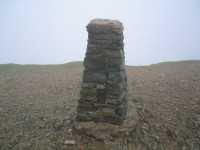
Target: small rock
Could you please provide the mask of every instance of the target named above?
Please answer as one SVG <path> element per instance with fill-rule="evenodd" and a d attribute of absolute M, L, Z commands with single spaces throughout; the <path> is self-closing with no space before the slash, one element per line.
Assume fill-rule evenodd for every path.
<path fill-rule="evenodd" d="M 66 140 L 65 143 L 67 145 L 75 145 L 75 141 L 73 140 Z"/>
<path fill-rule="evenodd" d="M 85 150 L 85 147 L 81 145 L 80 147 L 79 145 L 79 150 Z"/>
<path fill-rule="evenodd" d="M 197 134 L 200 138 L 200 131 L 197 131 Z"/>
<path fill-rule="evenodd" d="M 172 136 L 172 134 L 171 130 L 168 129 L 166 132 L 168 136 Z"/>
<path fill-rule="evenodd" d="M 156 150 L 157 148 L 157 143 L 154 143 L 153 145 L 153 149 Z"/>
<path fill-rule="evenodd" d="M 127 150 L 127 146 L 123 146 L 122 149 L 123 150 Z"/>
<path fill-rule="evenodd" d="M 197 128 L 198 128 L 199 125 L 197 124 L 199 123 L 194 121 L 193 123 L 196 129 Z"/>
<path fill-rule="evenodd" d="M 182 148 L 182 150 L 186 150 L 186 146 L 184 145 Z"/>
<path fill-rule="evenodd" d="M 66 146 L 62 146 L 61 149 L 63 150 L 67 150 L 68 148 L 68 146 L 64 145 Z"/>
<path fill-rule="evenodd" d="M 19 135 L 22 136 L 23 132 L 23 128 L 22 130 L 21 128 L 20 133 Z"/>
<path fill-rule="evenodd" d="M 142 110 L 142 105 L 138 105 L 137 108 L 138 110 Z"/>
<path fill-rule="evenodd" d="M 191 102 L 191 104 L 196 105 L 198 103 L 194 102 Z"/>
<path fill-rule="evenodd" d="M 27 133 L 24 137 L 25 140 L 28 140 L 29 139 L 29 135 Z"/>
<path fill-rule="evenodd" d="M 54 127 L 55 131 L 59 131 L 63 126 L 63 123 L 59 122 L 55 124 Z"/>
<path fill-rule="evenodd" d="M 68 126 L 71 122 L 71 120 L 66 120 L 65 122 Z"/>
<path fill-rule="evenodd" d="M 162 145 L 158 145 L 158 149 L 160 150 L 164 150 L 163 146 Z"/>
<path fill-rule="evenodd" d="M 72 129 L 68 129 L 68 133 L 72 131 Z"/>
<path fill-rule="evenodd" d="M 159 139 L 160 141 L 159 136 L 155 136 L 155 138 L 157 142 L 158 143 L 159 143 Z"/>
<path fill-rule="evenodd" d="M 70 116 L 67 116 L 63 119 L 65 120 L 69 120 L 70 118 Z"/>
<path fill-rule="evenodd" d="M 174 132 L 177 138 L 178 135 L 178 131 L 177 130 Z"/>

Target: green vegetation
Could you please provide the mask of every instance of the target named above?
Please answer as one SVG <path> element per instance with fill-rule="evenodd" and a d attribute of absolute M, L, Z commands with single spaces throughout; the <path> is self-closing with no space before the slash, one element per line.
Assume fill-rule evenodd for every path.
<path fill-rule="evenodd" d="M 158 68 L 163 67 L 168 67 L 176 65 L 187 65 L 196 64 L 200 64 L 200 60 L 184 60 L 182 61 L 175 61 L 163 62 L 155 64 L 153 64 L 146 66 L 132 66 L 126 65 L 128 67 L 145 68 L 148 67 L 154 67 Z"/>
<path fill-rule="evenodd" d="M 55 64 L 48 65 L 50 64 L 44 65 L 29 64 L 25 65 L 15 64 L 11 63 L 7 64 L 0 64 L 0 69 L 7 68 L 18 68 L 16 67 L 25 68 L 36 68 L 34 67 L 40 68 L 57 67 L 83 67 L 83 61 L 73 61 L 75 62 L 71 62 L 63 64 L 59 64 L 53 65 Z M 127 64 L 127 67 L 142 67 L 140 68 L 145 67 L 160 67 L 176 65 L 180 65 L 181 63 L 181 65 L 185 64 L 183 65 L 196 64 L 200 64 L 200 60 L 186 60 L 186 61 L 168 62 L 162 62 L 157 64 L 153 64 L 148 66 L 128 66 Z"/>
<path fill-rule="evenodd" d="M 75 62 L 68 62 L 70 63 L 62 64 L 70 67 L 82 67 L 83 65 L 83 61 L 73 61 Z"/>
<path fill-rule="evenodd" d="M 197 64 L 198 63 L 199 65 L 200 61 L 200 60 L 186 60 L 182 61 L 173 62 L 175 61 L 166 62 L 163 62 L 156 64 L 149 65 L 152 66 L 166 66 L 173 65 L 186 64 L 195 64 L 196 63 Z"/>
<path fill-rule="evenodd" d="M 81 61 L 74 61 L 76 62 L 71 62 L 64 64 L 59 64 L 53 65 L 55 64 L 49 65 L 50 64 L 44 65 L 29 64 L 23 65 L 10 63 L 8 64 L 0 64 L 0 69 L 5 68 L 14 68 L 18 67 L 23 68 L 37 68 L 35 67 L 39 68 L 43 68 L 46 67 L 44 68 L 51 67 L 81 67 L 83 66 L 83 62 Z"/>

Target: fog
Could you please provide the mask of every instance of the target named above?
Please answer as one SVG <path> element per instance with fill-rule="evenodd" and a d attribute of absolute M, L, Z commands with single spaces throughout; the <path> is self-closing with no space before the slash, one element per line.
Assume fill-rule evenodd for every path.
<path fill-rule="evenodd" d="M 150 1 L 142 0 L 82 0 L 50 0 L 46 1 L 42 0 L 0 0 L 0 64 L 10 63 L 25 64 L 61 64 L 73 61 L 83 61 L 85 55 L 87 43 L 87 38 L 88 34 L 86 30 L 86 25 L 93 19 L 98 18 L 120 20 L 124 26 L 125 59 L 126 65 L 148 65 L 168 61 L 193 60 L 200 60 L 200 0 L 180 0 L 172 1 L 154 0 Z"/>

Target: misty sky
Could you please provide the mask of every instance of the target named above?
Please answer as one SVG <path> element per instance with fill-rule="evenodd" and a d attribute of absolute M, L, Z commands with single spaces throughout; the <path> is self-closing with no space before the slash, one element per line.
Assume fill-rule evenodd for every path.
<path fill-rule="evenodd" d="M 0 0 L 0 64 L 10 63 L 25 64 L 61 64 L 73 61 L 83 61 L 85 55 L 87 43 L 87 38 L 88 34 L 86 30 L 86 26 L 92 19 L 99 18 L 120 20 L 124 26 L 124 31 L 125 55 L 126 65 L 148 65 L 168 61 L 191 60 L 200 60 L 200 0 L 113 0 Z"/>

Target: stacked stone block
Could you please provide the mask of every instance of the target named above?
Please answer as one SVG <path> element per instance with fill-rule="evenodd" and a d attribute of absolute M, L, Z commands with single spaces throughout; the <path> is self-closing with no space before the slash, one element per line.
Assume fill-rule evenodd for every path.
<path fill-rule="evenodd" d="M 76 121 L 79 122 L 91 121 L 96 122 L 102 122 L 120 125 L 124 124 L 123 123 L 127 108 L 127 101 L 126 97 L 127 89 L 127 79 L 125 69 L 124 45 L 123 41 L 124 37 L 123 32 L 123 26 L 121 22 L 116 20 L 100 19 L 95 19 L 90 22 L 86 27 L 89 34 L 88 39 L 87 49 L 84 61 L 84 69 L 82 79 L 80 94 L 80 98 L 78 99 L 78 103 L 76 115 Z"/>

